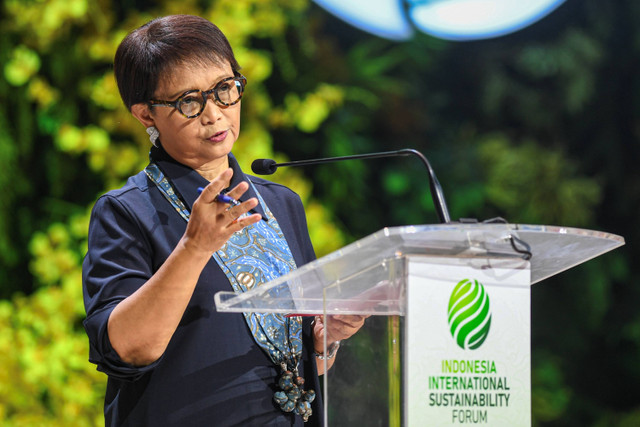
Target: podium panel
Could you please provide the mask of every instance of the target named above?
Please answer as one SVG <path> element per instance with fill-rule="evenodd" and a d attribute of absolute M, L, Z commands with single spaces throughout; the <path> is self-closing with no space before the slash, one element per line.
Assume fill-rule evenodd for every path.
<path fill-rule="evenodd" d="M 623 237 L 595 231 L 552 226 L 504 224 L 450 224 L 387 228 L 246 293 L 220 292 L 215 295 L 216 310 L 231 312 L 274 312 L 292 315 L 324 315 L 327 323 L 336 315 L 353 314 L 370 315 L 361 331 L 342 344 L 334 366 L 323 379 L 325 423 L 332 426 L 407 426 L 477 424 L 497 426 L 531 426 L 530 307 L 530 285 L 623 245 Z"/>
<path fill-rule="evenodd" d="M 469 261 L 464 259 L 428 259 L 410 256 L 407 301 L 405 353 L 406 426 L 478 424 L 510 427 L 531 426 L 530 308 L 530 266 L 528 261 L 490 259 Z"/>
<path fill-rule="evenodd" d="M 407 273 L 406 294 L 407 303 L 405 316 L 371 316 L 358 334 L 342 345 L 339 360 L 326 377 L 328 425 L 337 427 L 358 425 L 375 426 L 449 426 L 468 424 L 514 427 L 531 425 L 530 306 L 530 263 L 520 259 L 467 259 L 421 256 L 409 256 L 406 260 Z"/>

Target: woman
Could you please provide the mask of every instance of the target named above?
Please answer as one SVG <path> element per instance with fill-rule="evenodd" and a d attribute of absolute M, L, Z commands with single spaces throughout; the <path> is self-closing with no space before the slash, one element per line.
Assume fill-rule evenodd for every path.
<path fill-rule="evenodd" d="M 86 312 L 85 328 L 90 339 L 90 360 L 108 375 L 105 412 L 106 425 L 156 426 L 297 425 L 321 423 L 322 409 L 313 391 L 318 389 L 318 375 L 331 366 L 339 341 L 353 335 L 365 321 L 360 315 L 336 318 L 326 330 L 321 318 L 303 320 L 275 315 L 216 313 L 212 295 L 221 290 L 247 291 L 314 259 L 301 200 L 294 192 L 280 185 L 243 174 L 230 151 L 239 136 L 241 99 L 247 82 L 223 33 L 204 18 L 181 15 L 156 19 L 129 34 L 118 47 L 113 66 L 123 102 L 148 131 L 152 144 L 148 168 L 129 179 L 125 186 L 99 198 L 91 215 L 88 252 L 82 269 Z M 324 335 L 332 350 L 322 355 Z"/>

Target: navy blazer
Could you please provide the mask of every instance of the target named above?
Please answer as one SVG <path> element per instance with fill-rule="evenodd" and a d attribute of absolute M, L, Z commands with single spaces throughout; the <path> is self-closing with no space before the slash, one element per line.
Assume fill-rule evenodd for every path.
<path fill-rule="evenodd" d="M 105 403 L 105 421 L 107 426 L 162 426 L 303 425 L 301 417 L 283 413 L 272 400 L 279 370 L 254 341 L 242 314 L 216 312 L 213 299 L 215 292 L 233 290 L 227 278 L 212 257 L 203 270 L 184 315 L 163 356 L 149 366 L 137 367 L 123 362 L 110 344 L 107 329 L 108 317 L 115 306 L 145 283 L 162 265 L 185 232 L 186 222 L 174 209 L 143 171 L 129 179 L 124 187 L 109 192 L 98 199 L 92 211 L 89 230 L 88 251 L 83 264 L 83 293 L 87 315 L 84 325 L 90 341 L 90 361 L 108 375 Z M 298 267 L 316 259 L 307 228 L 304 210 L 299 196 L 284 186 L 244 174 L 233 156 L 229 154 L 229 163 L 234 172 L 231 188 L 243 180 L 251 180 L 278 221 Z M 206 186 L 208 181 L 192 169 L 175 161 L 163 149 L 153 147 L 150 155 L 173 185 L 189 209 L 198 196 L 197 188 Z M 310 329 L 310 319 L 306 317 L 303 326 L 303 356 L 299 368 L 306 381 L 306 387 L 315 389 L 318 396 L 313 405 L 313 414 L 307 425 L 322 425 L 320 391 Z M 245 200 L 256 195 L 251 187 L 240 199 Z M 259 204 L 254 210 L 267 219 Z"/>

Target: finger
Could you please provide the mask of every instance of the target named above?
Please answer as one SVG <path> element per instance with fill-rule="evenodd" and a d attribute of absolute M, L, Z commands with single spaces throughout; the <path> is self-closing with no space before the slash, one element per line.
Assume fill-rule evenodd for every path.
<path fill-rule="evenodd" d="M 346 339 L 351 336 L 364 326 L 365 319 L 370 315 L 331 315 L 324 322 L 322 317 L 317 315 L 315 324 L 317 325 L 318 330 L 324 330 L 326 334 L 334 340 Z"/>
<path fill-rule="evenodd" d="M 332 316 L 331 320 L 338 323 L 346 326 L 355 327 L 360 327 L 364 322 L 364 320 L 370 315 L 336 315 Z"/>
<path fill-rule="evenodd" d="M 212 203 L 215 201 L 215 197 L 225 188 L 226 184 L 231 178 L 233 174 L 233 171 L 230 167 L 220 174 L 205 187 L 199 197 L 199 201 L 200 200 L 206 203 Z"/>
<path fill-rule="evenodd" d="M 243 181 L 240 183 L 227 193 L 227 195 L 237 200 L 238 199 L 248 190 L 249 186 L 249 184 L 245 181 Z"/>
<path fill-rule="evenodd" d="M 235 206 L 233 206 L 226 210 L 226 214 L 230 219 L 232 221 L 240 217 L 244 214 L 248 212 L 252 209 L 257 206 L 258 202 L 257 198 L 252 198 Z"/>
<path fill-rule="evenodd" d="M 249 216 L 233 220 L 228 226 L 231 231 L 235 232 L 239 231 L 248 226 L 257 222 L 262 218 L 260 214 L 254 214 Z"/>
<path fill-rule="evenodd" d="M 354 315 L 352 321 L 358 324 L 363 324 L 366 319 L 367 318 L 371 316 L 369 315 L 356 315 L 355 317 Z"/>

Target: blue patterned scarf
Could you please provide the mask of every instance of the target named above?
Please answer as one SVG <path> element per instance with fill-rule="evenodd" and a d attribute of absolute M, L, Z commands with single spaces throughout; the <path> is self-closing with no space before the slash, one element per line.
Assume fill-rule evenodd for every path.
<path fill-rule="evenodd" d="M 268 219 L 248 226 L 233 235 L 213 256 L 216 261 L 227 277 L 234 291 L 239 294 L 288 273 L 297 267 L 285 238 L 276 219 L 253 184 L 249 181 Z M 245 313 L 245 319 L 256 342 L 270 357 L 275 364 L 292 371 L 297 371 L 297 365 L 302 352 L 301 327 L 301 318 L 284 316 L 276 313 Z M 158 166 L 152 162 L 145 169 L 145 173 L 156 185 L 165 197 L 182 217 L 188 222 L 190 213 Z"/>

